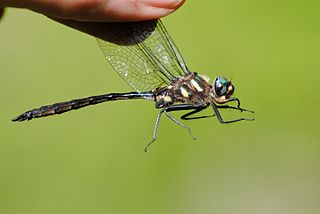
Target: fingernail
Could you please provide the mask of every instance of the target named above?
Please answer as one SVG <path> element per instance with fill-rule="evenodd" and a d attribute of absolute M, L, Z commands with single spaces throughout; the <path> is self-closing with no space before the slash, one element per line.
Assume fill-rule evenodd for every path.
<path fill-rule="evenodd" d="M 185 1 L 186 0 L 137 0 L 140 2 L 148 6 L 156 7 L 158 8 L 175 9 L 181 6 Z"/>

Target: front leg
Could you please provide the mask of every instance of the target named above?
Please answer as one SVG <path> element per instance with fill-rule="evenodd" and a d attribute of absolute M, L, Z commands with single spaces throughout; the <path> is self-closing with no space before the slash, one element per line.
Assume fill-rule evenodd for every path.
<path fill-rule="evenodd" d="M 256 120 L 253 118 L 241 118 L 233 120 L 225 121 L 223 119 L 218 109 L 219 108 L 224 107 L 222 106 L 217 106 L 216 104 L 212 103 L 211 102 L 211 106 L 212 106 L 217 117 L 220 123 L 225 124 L 236 122 L 243 121 L 243 120 L 250 121 Z M 236 107 L 228 106 L 223 106 L 226 108 L 234 108 Z M 238 109 L 237 107 L 236 109 Z"/>
<path fill-rule="evenodd" d="M 254 111 L 249 110 L 241 108 L 240 105 L 240 100 L 238 98 L 234 97 L 230 98 L 224 102 L 226 103 L 234 101 L 238 102 L 237 103 L 237 107 L 234 107 L 226 105 L 222 106 L 216 106 L 219 108 L 230 108 L 240 110 L 241 112 L 245 111 L 247 112 L 254 113 Z M 229 106 L 227 107 L 225 106 Z"/>

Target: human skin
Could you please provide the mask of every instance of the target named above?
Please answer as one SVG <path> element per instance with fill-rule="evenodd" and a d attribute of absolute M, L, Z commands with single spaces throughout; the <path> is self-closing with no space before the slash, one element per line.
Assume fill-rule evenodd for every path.
<path fill-rule="evenodd" d="M 0 18 L 3 11 L 1 8 L 9 7 L 24 8 L 40 13 L 58 22 L 70 27 L 94 36 L 97 36 L 92 32 L 92 28 L 98 23 L 95 22 L 113 22 L 136 21 L 155 19 L 168 15 L 178 9 L 186 0 L 0 0 Z"/>
<path fill-rule="evenodd" d="M 87 22 L 103 22 L 126 21 L 135 21 L 153 19 L 159 18 L 167 15 L 173 12 L 181 6 L 186 0 L 0 0 L 0 8 L 8 7 L 25 8 L 42 14 L 56 20 L 62 19 L 65 20 L 73 20 Z"/>

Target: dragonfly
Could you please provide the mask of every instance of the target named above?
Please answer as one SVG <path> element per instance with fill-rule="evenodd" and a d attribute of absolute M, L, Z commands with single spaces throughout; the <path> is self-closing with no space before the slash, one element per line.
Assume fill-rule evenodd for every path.
<path fill-rule="evenodd" d="M 254 112 L 240 107 L 240 100 L 233 96 L 235 88 L 231 81 L 226 78 L 221 76 L 216 77 L 210 85 L 208 77 L 189 70 L 179 50 L 167 31 L 161 19 L 144 21 L 124 23 L 96 23 L 92 29 L 102 52 L 107 60 L 118 74 L 135 90 L 133 92 L 123 93 L 111 93 L 70 100 L 65 102 L 60 102 L 35 108 L 17 116 L 11 121 L 25 121 L 41 117 L 58 114 L 109 101 L 140 99 L 149 100 L 155 102 L 155 108 L 160 109 L 155 124 L 151 141 L 146 145 L 144 150 L 147 151 L 148 147 L 156 140 L 160 120 L 163 114 L 183 128 L 189 133 L 192 139 L 195 139 L 192 134 L 191 129 L 179 120 L 174 117 L 170 112 L 189 110 L 179 118 L 186 120 L 205 118 L 211 116 L 193 116 L 197 113 L 212 106 L 214 113 L 220 123 L 225 124 L 243 121 L 253 121 L 255 118 L 246 118 L 244 117 L 231 120 L 224 120 L 219 110 L 222 109 L 231 109 L 242 112 Z M 235 102 L 237 105 L 227 105 L 231 102 Z"/>

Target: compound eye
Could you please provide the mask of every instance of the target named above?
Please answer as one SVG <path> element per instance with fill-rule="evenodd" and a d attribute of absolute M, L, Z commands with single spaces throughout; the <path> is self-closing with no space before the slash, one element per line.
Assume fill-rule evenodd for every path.
<path fill-rule="evenodd" d="M 218 77 L 215 79 L 214 86 L 215 92 L 218 97 L 226 95 L 228 88 L 228 80 L 227 82 L 226 78 L 222 77 Z"/>

